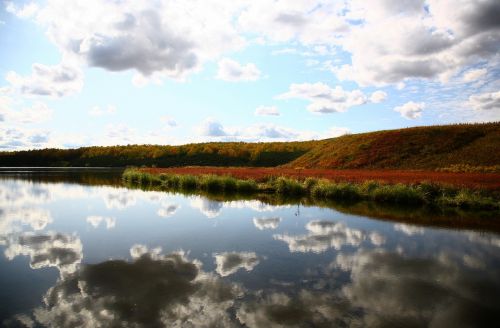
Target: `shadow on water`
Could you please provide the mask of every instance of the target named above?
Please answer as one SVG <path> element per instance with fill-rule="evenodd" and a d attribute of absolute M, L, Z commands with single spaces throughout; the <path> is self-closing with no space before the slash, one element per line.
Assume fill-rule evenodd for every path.
<path fill-rule="evenodd" d="M 56 183 L 79 184 L 91 186 L 122 186 L 121 176 L 124 170 L 121 168 L 112 169 L 114 168 L 0 168 L 0 179 L 11 179 L 13 178 L 42 183 Z"/>

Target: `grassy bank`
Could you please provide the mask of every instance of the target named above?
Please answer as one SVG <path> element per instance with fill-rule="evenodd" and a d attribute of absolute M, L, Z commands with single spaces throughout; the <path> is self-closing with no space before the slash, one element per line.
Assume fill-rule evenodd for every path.
<path fill-rule="evenodd" d="M 153 174 L 134 169 L 128 169 L 123 174 L 123 179 L 130 184 L 141 186 L 160 186 L 167 190 L 184 190 L 206 192 L 231 193 L 268 193 L 291 196 L 309 196 L 318 200 L 340 200 L 359 201 L 366 200 L 384 203 L 389 203 L 405 205 L 428 205 L 442 207 L 452 207 L 465 209 L 500 210 L 500 202 L 496 193 L 491 191 L 463 189 L 431 183 L 407 184 L 384 184 L 373 181 L 369 181 L 358 183 L 351 183 L 347 182 L 339 183 L 322 179 L 308 178 L 301 180 L 283 177 L 271 177 L 265 181 L 259 182 L 249 179 L 237 179 L 229 176 L 211 175 Z"/>

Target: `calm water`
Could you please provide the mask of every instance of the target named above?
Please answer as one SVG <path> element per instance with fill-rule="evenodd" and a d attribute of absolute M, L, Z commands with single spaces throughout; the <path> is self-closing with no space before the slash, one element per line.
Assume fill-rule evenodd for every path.
<path fill-rule="evenodd" d="M 4 326 L 105 327 L 229 327 L 233 326 L 264 327 L 298 326 L 341 327 L 492 327 L 500 323 L 500 235 L 494 232 L 432 228 L 404 223 L 383 221 L 320 207 L 291 205 L 272 206 L 256 200 L 216 201 L 199 196 L 185 196 L 161 192 L 134 190 L 119 186 L 119 172 L 90 171 L 8 172 L 4 170 L 0 176 L 0 321 Z"/>

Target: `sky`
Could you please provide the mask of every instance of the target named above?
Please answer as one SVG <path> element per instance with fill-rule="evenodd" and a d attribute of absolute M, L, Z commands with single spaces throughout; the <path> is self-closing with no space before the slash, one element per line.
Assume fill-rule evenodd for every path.
<path fill-rule="evenodd" d="M 179 144 L 214 141 L 283 141 L 321 139 L 347 134 L 424 125 L 500 121 L 500 0 L 359 0 L 346 1 L 296 0 L 84 0 L 0 1 L 0 150 L 18 150 L 53 147 L 66 148 L 95 145 L 138 144 Z"/>

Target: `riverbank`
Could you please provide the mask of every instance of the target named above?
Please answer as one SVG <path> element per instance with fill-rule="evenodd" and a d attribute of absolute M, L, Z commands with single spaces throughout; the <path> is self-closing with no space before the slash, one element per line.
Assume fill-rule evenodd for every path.
<path fill-rule="evenodd" d="M 370 201 L 406 205 L 428 205 L 446 208 L 448 207 L 475 210 L 485 210 L 500 211 L 500 202 L 497 191 L 482 189 L 460 188 L 442 184 L 425 182 L 415 183 L 386 183 L 370 180 L 351 182 L 338 182 L 326 179 L 309 177 L 295 178 L 280 176 L 271 176 L 257 181 L 253 179 L 240 179 L 227 175 L 203 174 L 199 175 L 166 173 L 153 173 L 138 169 L 127 169 L 123 174 L 122 179 L 129 183 L 140 186 L 160 186 L 166 190 L 196 190 L 203 192 L 247 193 L 250 194 L 265 193 L 292 196 L 308 196 L 320 200 L 329 200 Z"/>

